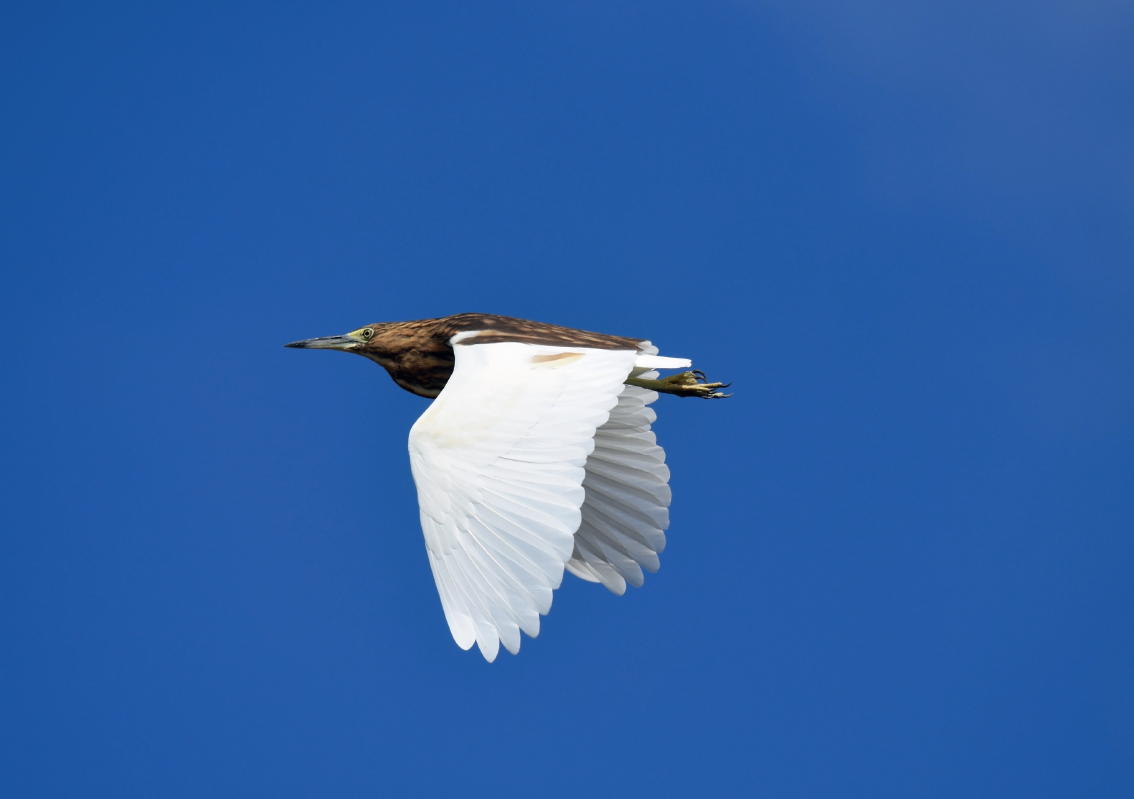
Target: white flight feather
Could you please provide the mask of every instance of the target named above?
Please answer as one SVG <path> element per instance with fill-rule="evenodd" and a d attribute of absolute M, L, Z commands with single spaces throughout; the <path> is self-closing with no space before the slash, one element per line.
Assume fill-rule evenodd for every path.
<path fill-rule="evenodd" d="M 641 569 L 653 572 L 659 568 L 658 554 L 665 549 L 665 531 L 669 524 L 668 508 L 671 499 L 665 455 L 650 428 L 657 416 L 649 406 L 659 395 L 655 392 L 631 386 L 625 386 L 606 423 L 595 432 L 595 448 L 586 464 L 587 475 L 583 482 L 586 498 L 582 507 L 582 521 L 575 537 L 575 548 L 566 569 L 583 579 L 600 582 L 617 595 L 624 593 L 627 582 L 639 588 L 645 579 Z M 692 365 L 684 359 L 657 358 L 655 348 L 651 347 L 635 361 L 635 375 L 651 380 L 658 375 L 643 368 L 652 365 L 681 368 Z"/>
<path fill-rule="evenodd" d="M 586 461 L 596 447 L 595 430 L 607 422 L 639 354 L 632 351 L 506 343 L 455 346 L 455 369 L 446 386 L 410 431 L 409 449 L 429 558 L 449 627 L 458 645 L 467 649 L 475 642 L 487 660 L 495 659 L 501 642 L 511 652 L 518 651 L 521 631 L 538 635 L 540 614 L 549 611 L 552 595 L 575 548 L 575 533 L 581 524 Z M 579 358 L 548 359 L 561 353 L 582 354 Z"/>

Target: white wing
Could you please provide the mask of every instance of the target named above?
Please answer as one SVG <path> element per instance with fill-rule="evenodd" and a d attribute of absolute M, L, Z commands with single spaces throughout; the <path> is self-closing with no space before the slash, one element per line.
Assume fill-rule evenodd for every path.
<path fill-rule="evenodd" d="M 656 573 L 660 565 L 658 556 L 665 548 L 671 498 L 664 450 L 657 443 L 650 426 L 656 419 L 656 413 L 649 407 L 659 396 L 657 392 L 625 385 L 607 422 L 596 431 L 594 449 L 587 461 L 583 485 L 586 493 L 580 526 L 575 537 L 575 548 L 566 569 L 585 580 L 601 583 L 616 594 L 624 594 L 627 582 L 640 588 L 645 580 L 641 569 Z M 657 349 L 647 344 L 636 361 L 634 375 L 653 380 L 658 373 L 644 371 L 649 367 L 679 368 L 691 366 L 688 360 L 656 357 Z"/>
<path fill-rule="evenodd" d="M 409 449 L 428 555 L 448 623 L 456 643 L 467 650 L 475 640 L 486 660 L 494 661 L 501 641 L 512 654 L 520 648 L 520 629 L 534 637 L 539 631 L 539 614 L 546 614 L 574 548 L 574 533 L 580 526 L 585 462 L 595 445 L 595 431 L 607 422 L 638 356 L 637 352 L 511 343 L 455 346 L 455 369 L 446 387 L 410 430 Z"/>

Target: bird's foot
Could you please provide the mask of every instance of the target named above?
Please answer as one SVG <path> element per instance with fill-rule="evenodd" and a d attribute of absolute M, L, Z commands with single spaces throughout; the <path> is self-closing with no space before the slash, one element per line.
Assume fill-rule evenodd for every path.
<path fill-rule="evenodd" d="M 715 389 L 729 387 L 732 383 L 709 383 L 704 373 L 699 370 L 693 370 L 672 375 L 663 379 L 655 380 L 636 378 L 627 378 L 624 383 L 662 393 L 672 394 L 681 397 L 698 397 L 708 399 L 729 397 L 733 394 L 724 394 Z"/>

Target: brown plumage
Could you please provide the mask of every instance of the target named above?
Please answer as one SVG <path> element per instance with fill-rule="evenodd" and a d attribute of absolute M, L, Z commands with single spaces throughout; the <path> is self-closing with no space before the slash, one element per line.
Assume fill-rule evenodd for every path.
<path fill-rule="evenodd" d="M 610 350 L 639 350 L 644 340 L 597 333 L 511 317 L 476 313 L 463 313 L 447 317 L 401 322 L 374 323 L 344 336 L 335 336 L 291 343 L 287 347 L 340 349 L 362 355 L 383 366 L 401 388 L 424 397 L 435 398 L 441 391 L 454 371 L 454 353 L 450 340 L 459 333 L 477 333 L 456 344 L 481 344 L 507 342 L 583 347 Z"/>

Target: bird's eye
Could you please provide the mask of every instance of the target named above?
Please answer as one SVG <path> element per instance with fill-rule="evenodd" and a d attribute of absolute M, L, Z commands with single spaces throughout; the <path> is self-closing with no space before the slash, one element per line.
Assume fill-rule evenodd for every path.
<path fill-rule="evenodd" d="M 366 328 L 361 331 L 360 335 L 363 340 L 367 341 L 373 337 L 375 331 L 371 328 Z"/>

